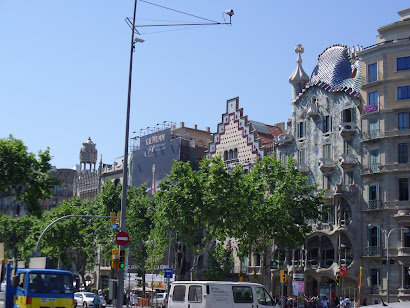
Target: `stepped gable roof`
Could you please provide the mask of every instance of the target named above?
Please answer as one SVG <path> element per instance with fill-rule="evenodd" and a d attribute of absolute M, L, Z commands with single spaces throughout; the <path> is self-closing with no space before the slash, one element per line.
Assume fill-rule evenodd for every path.
<path fill-rule="evenodd" d="M 313 71 L 309 82 L 295 100 L 294 102 L 298 101 L 303 94 L 308 88 L 316 86 L 324 89 L 330 92 L 345 92 L 355 97 L 360 96 L 361 80 L 361 69 L 360 60 L 352 59 L 349 54 L 348 46 L 336 44 L 329 47 L 321 54 L 319 55 L 317 64 Z"/>

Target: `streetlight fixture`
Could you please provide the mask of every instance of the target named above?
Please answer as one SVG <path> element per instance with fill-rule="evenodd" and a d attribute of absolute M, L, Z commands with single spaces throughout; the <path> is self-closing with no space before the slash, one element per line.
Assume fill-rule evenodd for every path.
<path fill-rule="evenodd" d="M 392 231 L 396 230 L 400 230 L 409 229 L 406 227 L 402 227 L 398 228 L 394 228 L 390 230 L 387 234 L 387 240 L 386 255 L 387 261 L 386 259 L 387 267 L 387 303 L 389 303 L 389 287 L 390 283 L 389 278 L 390 267 L 389 252 L 389 238 Z"/>

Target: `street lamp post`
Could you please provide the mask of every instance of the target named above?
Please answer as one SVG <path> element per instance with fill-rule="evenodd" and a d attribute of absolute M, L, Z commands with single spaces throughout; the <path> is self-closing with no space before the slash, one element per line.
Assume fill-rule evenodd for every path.
<path fill-rule="evenodd" d="M 390 284 L 389 277 L 390 268 L 389 251 L 389 238 L 391 233 L 395 230 L 399 230 L 408 229 L 407 227 L 403 227 L 399 228 L 394 228 L 390 230 L 387 234 L 387 242 L 386 255 L 387 261 L 386 259 L 387 267 L 387 303 L 389 303 L 389 288 Z"/>
<path fill-rule="evenodd" d="M 120 231 L 125 232 L 126 230 L 126 199 L 128 187 L 128 146 L 129 132 L 130 110 L 131 95 L 132 75 L 133 57 L 134 47 L 136 42 L 143 42 L 143 40 L 141 39 L 134 40 L 137 0 L 135 0 L 134 3 L 133 16 L 131 32 L 132 33 L 131 38 L 130 54 L 129 69 L 128 92 L 126 112 L 125 139 L 124 151 L 123 164 L 123 184 L 122 189 L 121 210 Z M 116 308 L 122 308 L 123 304 L 124 292 L 124 269 L 120 268 L 117 274 L 117 297 Z M 123 246 L 118 247 L 120 250 L 126 248 Z"/>

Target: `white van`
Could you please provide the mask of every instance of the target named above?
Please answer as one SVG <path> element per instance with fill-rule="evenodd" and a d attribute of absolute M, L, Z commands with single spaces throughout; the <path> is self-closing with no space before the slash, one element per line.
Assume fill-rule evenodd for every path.
<path fill-rule="evenodd" d="M 168 308 L 232 308 L 237 307 L 258 308 L 270 306 L 274 306 L 275 304 L 272 298 L 266 290 L 261 284 L 242 282 L 204 281 L 178 281 L 171 284 L 168 302 Z"/>

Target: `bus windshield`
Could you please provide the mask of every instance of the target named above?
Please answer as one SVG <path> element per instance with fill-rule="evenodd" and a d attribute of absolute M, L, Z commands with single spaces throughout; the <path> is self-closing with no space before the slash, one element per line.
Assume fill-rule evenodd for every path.
<path fill-rule="evenodd" d="M 30 292 L 37 293 L 44 293 L 65 294 L 74 293 L 74 289 L 73 285 L 72 276 L 68 274 L 44 273 L 30 273 L 29 278 L 29 288 Z"/>

